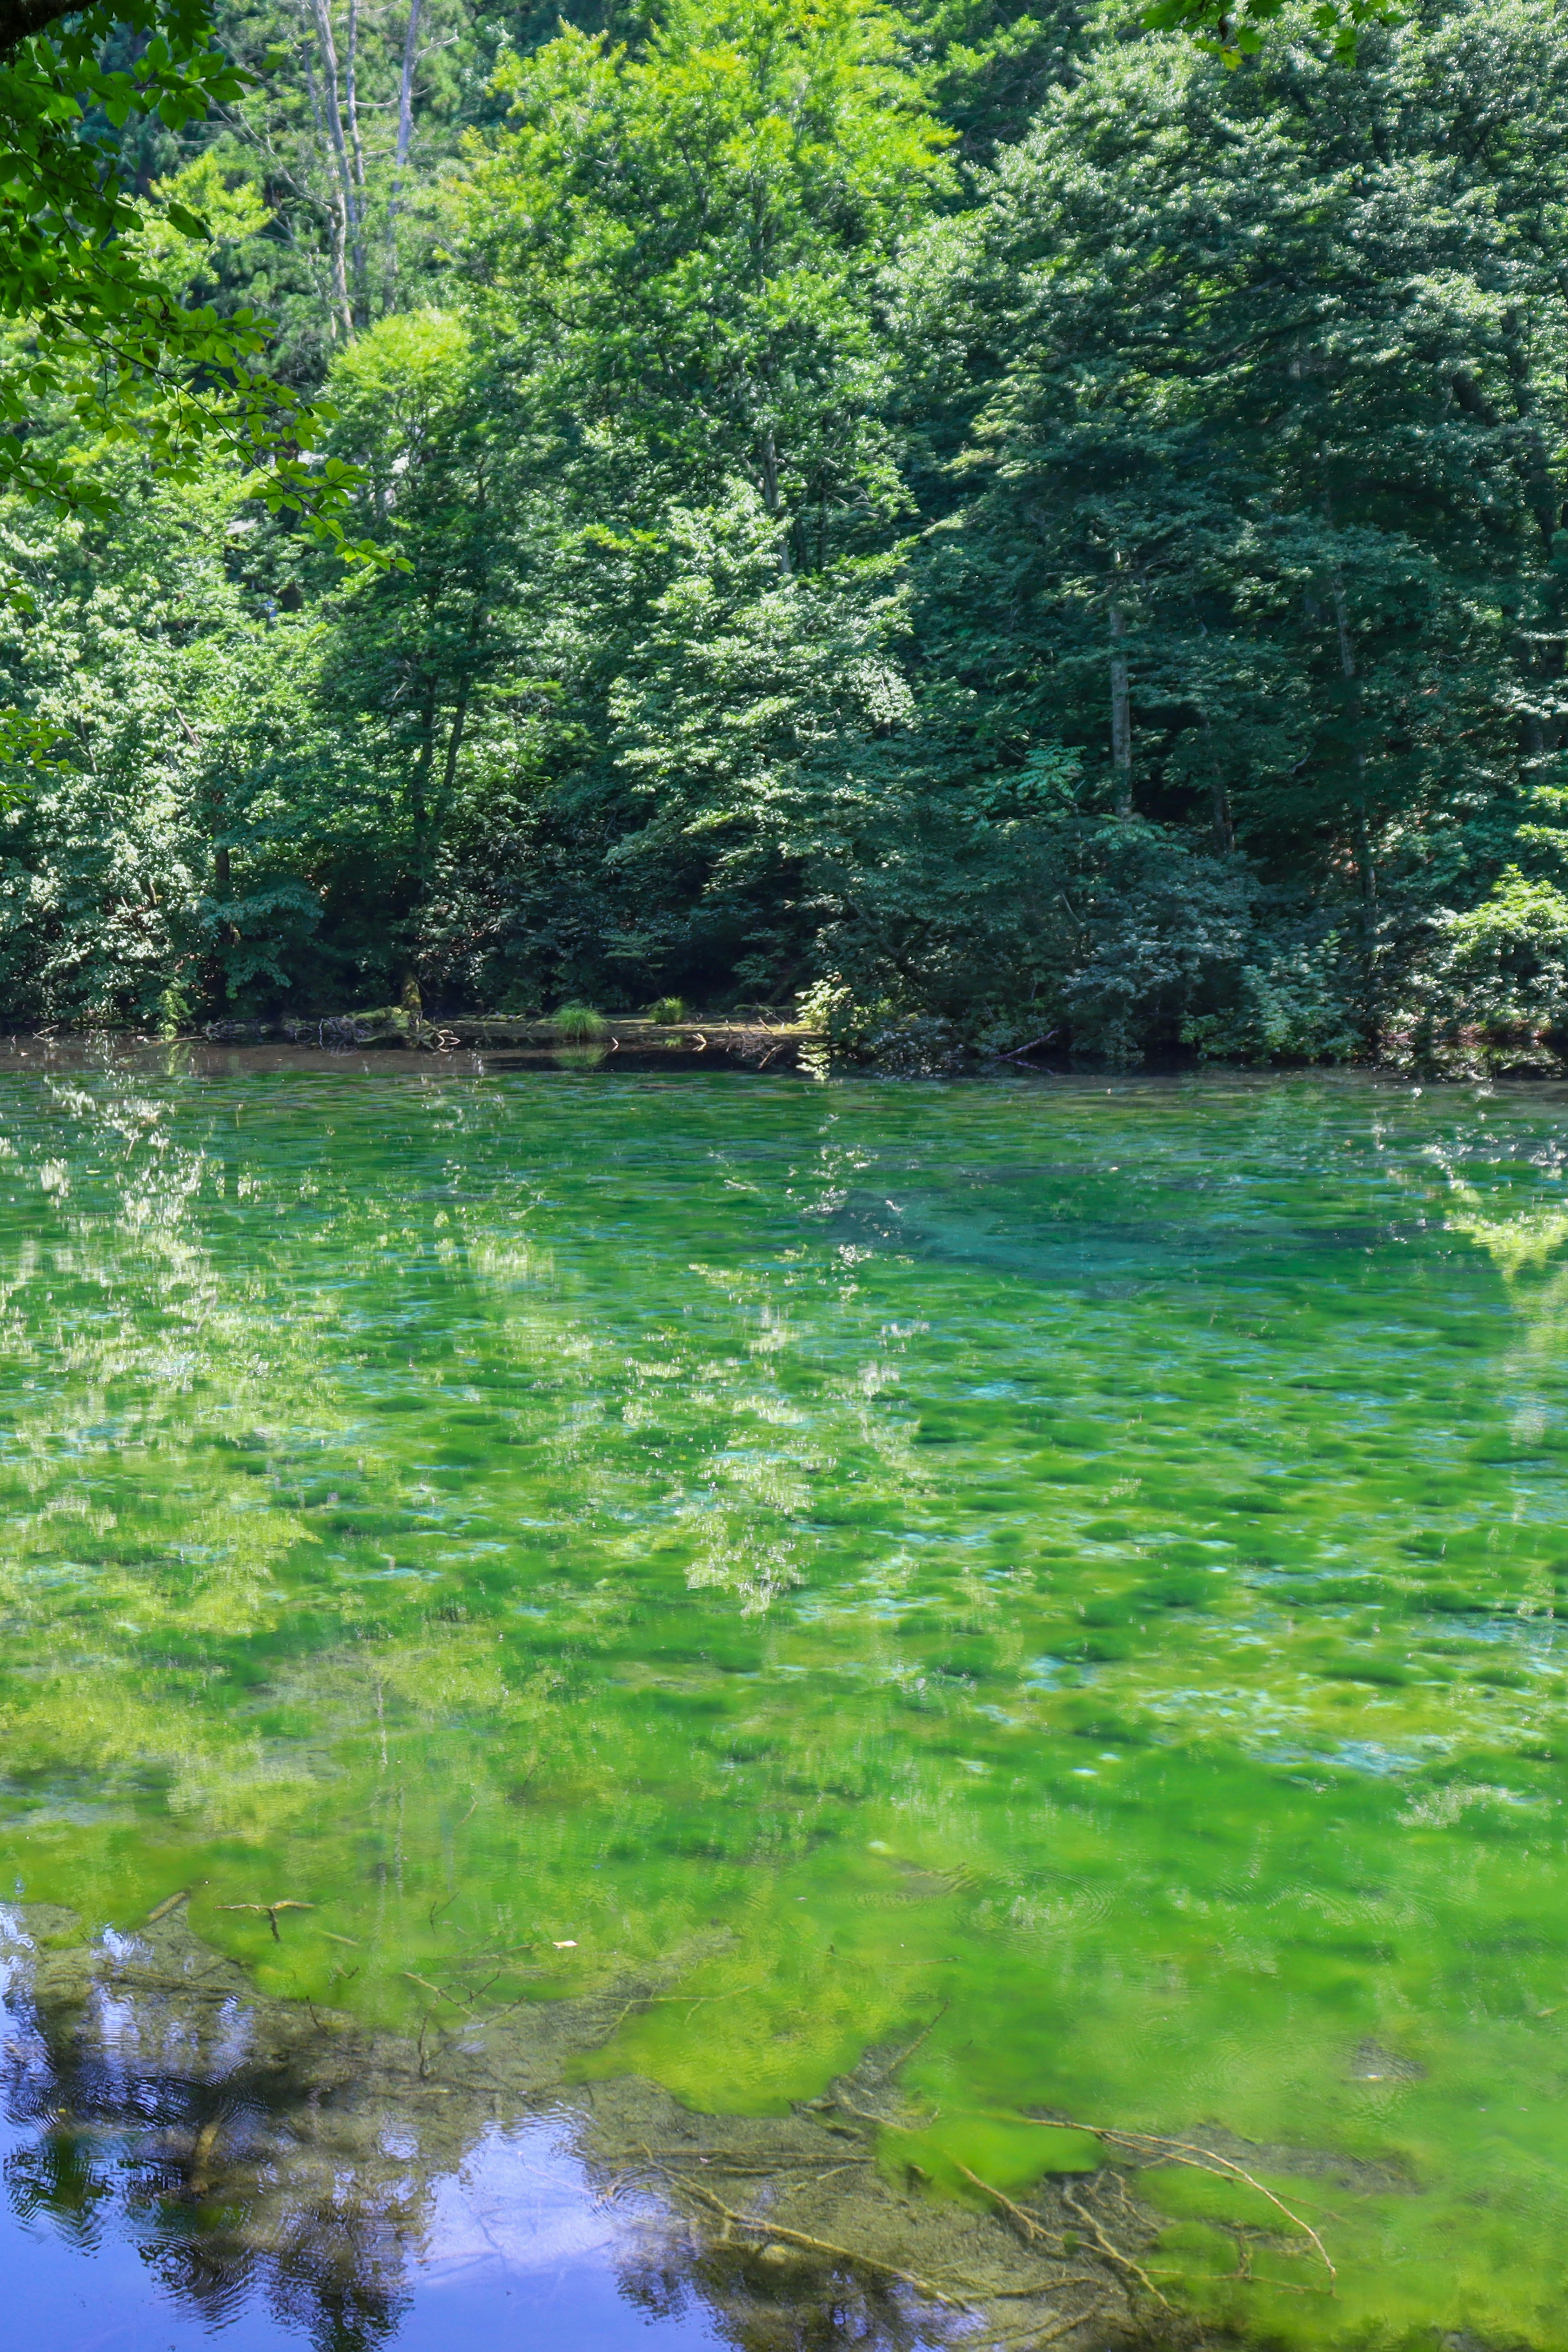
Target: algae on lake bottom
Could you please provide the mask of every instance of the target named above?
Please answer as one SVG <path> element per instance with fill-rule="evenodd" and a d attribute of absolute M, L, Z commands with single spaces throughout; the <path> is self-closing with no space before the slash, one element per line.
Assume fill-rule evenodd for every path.
<path fill-rule="evenodd" d="M 1554 1089 L 1426 1093 L 1351 1078 L 810 1087 L 793 1078 L 371 1076 L 179 1056 L 0 1077 L 0 1326 L 4 1330 L 4 1885 L 123 1931 L 183 1888 L 192 1926 L 259 1987 L 413 2038 L 515 2003 L 586 2000 L 680 1962 L 569 2075 L 649 2078 L 697 2111 L 783 2117 L 882 2044 L 919 2042 L 874 2129 L 886 2175 L 971 2204 L 1100 2165 L 1104 2147 L 1054 2117 L 1227 2152 L 1319 2233 L 1338 2274 L 1235 2171 L 1144 2167 L 1136 2193 L 1166 2223 L 1144 2266 L 1178 2308 L 1278 2345 L 1392 2343 L 1436 2327 L 1542 2348 L 1568 2344 L 1559 2248 L 1568 2214 L 1568 1969 L 1558 1591 L 1568 1591 L 1563 1322 L 1568 1316 L 1568 1098 Z"/>

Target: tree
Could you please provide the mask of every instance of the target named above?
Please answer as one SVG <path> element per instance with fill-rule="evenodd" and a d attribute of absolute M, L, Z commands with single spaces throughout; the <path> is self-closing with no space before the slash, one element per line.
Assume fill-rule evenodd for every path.
<path fill-rule="evenodd" d="M 158 480 L 127 451 L 101 454 L 93 496 L 77 513 L 46 523 L 16 494 L 0 509 L 0 548 L 26 589 L 28 615 L 0 622 L 0 695 L 13 700 L 50 755 L 33 768 L 28 793 L 0 818 L 0 988 L 14 1017 L 173 1027 L 200 1004 L 222 1014 L 308 976 L 321 908 L 311 866 L 320 835 L 340 824 L 341 784 L 316 711 L 320 630 L 310 615 L 278 613 L 240 576 L 254 530 L 234 470 L 214 466 L 192 484 Z"/>
<path fill-rule="evenodd" d="M 336 464 L 312 469 L 301 457 L 314 435 L 300 396 L 279 386 L 260 364 L 269 334 L 267 322 L 243 305 L 227 312 L 182 300 L 170 264 L 167 232 L 206 247 L 210 226 L 168 189 L 152 207 L 165 237 L 147 237 L 148 212 L 121 169 L 114 140 L 134 114 L 152 115 L 173 131 L 240 96 L 244 79 L 214 40 L 204 0 L 131 0 L 70 16 L 21 0 L 8 0 L 0 17 L 0 486 L 68 508 L 93 500 L 99 478 L 75 456 L 84 440 L 134 442 L 165 478 L 194 480 L 214 446 L 258 474 L 254 487 L 272 508 L 307 513 L 324 535 L 341 540 L 337 516 L 346 479 Z"/>
<path fill-rule="evenodd" d="M 895 656 L 903 622 L 897 554 L 848 560 L 802 574 L 780 572 L 776 525 L 755 489 L 740 483 L 722 508 L 668 516 L 674 576 L 652 609 L 647 634 L 629 648 L 611 698 L 611 755 L 630 803 L 630 822 L 609 855 L 632 888 L 615 954 L 633 969 L 694 971 L 721 961 L 762 997 L 792 991 L 816 976 L 810 953 L 817 935 L 879 850 L 889 812 L 874 748 L 910 717 L 908 690 Z"/>
<path fill-rule="evenodd" d="M 932 541 L 918 634 L 931 667 L 971 691 L 986 751 L 1013 765 L 1044 730 L 1082 747 L 1087 788 L 1113 810 L 1205 831 L 1221 856 L 1239 840 L 1265 877 L 1315 905 L 1374 1049 L 1385 1034 L 1431 910 L 1467 867 L 1488 870 L 1503 807 L 1521 816 L 1557 754 L 1563 646 L 1559 564 L 1563 218 L 1554 195 L 1568 152 L 1568 79 L 1551 9 L 1458 10 L 1346 77 L 1300 49 L 1228 77 L 1186 43 L 1105 44 L 998 165 L 978 217 L 936 245 L 936 279 L 915 306 L 982 317 L 1001 367 L 964 463 L 973 495 Z"/>
<path fill-rule="evenodd" d="M 224 0 L 222 47 L 267 80 L 167 129 L 79 106 L 65 144 L 111 173 L 127 206 L 104 266 L 158 289 L 157 322 L 283 320 L 271 358 L 296 386 L 258 430 L 323 385 L 329 459 L 384 567 L 346 580 L 291 514 L 250 518 L 220 419 L 239 371 L 201 362 L 34 395 L 14 450 L 79 509 L 56 529 L 5 510 L 37 619 L 5 641 L 26 740 L 49 754 L 5 839 L 10 1002 L 127 1013 L 384 1001 L 415 977 L 433 1003 L 539 1005 L 570 995 L 777 1001 L 805 986 L 841 1032 L 913 1068 L 1043 1037 L 1124 1058 L 1181 1038 L 1212 1053 L 1336 1055 L 1558 1021 L 1568 759 L 1567 68 L 1553 0 L 1469 0 L 1364 44 L 1351 74 L 1303 8 L 1239 72 L 1186 35 L 1138 38 L 1117 11 L 936 0 L 913 23 L 840 0 L 676 0 L 661 22 L 555 34 L 490 78 L 495 27 L 441 0 L 371 14 L 355 0 Z M 178 392 L 212 423 L 165 444 L 161 488 L 133 446 Z M 93 52 L 133 79 L 151 35 Z"/>
<path fill-rule="evenodd" d="M 1146 29 L 1157 32 L 1183 32 L 1195 37 L 1200 47 L 1219 58 L 1228 68 L 1238 67 L 1245 57 L 1258 55 L 1264 47 L 1266 32 L 1286 11 L 1289 0 L 1151 0 L 1141 19 Z M 1354 64 L 1362 34 L 1369 27 L 1399 22 L 1402 12 L 1396 0 L 1312 0 L 1306 16 L 1313 32 L 1327 40 L 1332 54 L 1342 64 Z"/>
<path fill-rule="evenodd" d="M 634 446 L 653 471 L 639 488 L 689 502 L 723 497 L 732 477 L 749 481 L 777 528 L 780 563 L 807 570 L 898 511 L 904 496 L 880 409 L 886 385 L 885 345 L 878 331 L 883 278 L 893 247 L 946 183 L 946 144 L 888 13 L 848 0 L 674 0 L 640 55 L 570 31 L 511 69 L 512 121 L 499 137 L 474 147 L 463 212 L 471 267 L 489 299 L 489 314 L 511 320 L 546 396 L 582 431 L 603 431 Z"/>

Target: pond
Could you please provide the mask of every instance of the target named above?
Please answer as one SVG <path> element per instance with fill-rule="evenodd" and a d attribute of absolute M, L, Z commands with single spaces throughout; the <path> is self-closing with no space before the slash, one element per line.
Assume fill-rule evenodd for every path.
<path fill-rule="evenodd" d="M 28 2341 L 86 2347 L 468 2346 L 496 2336 L 614 2347 L 1092 2344 L 1136 2320 L 1174 2343 L 1191 2316 L 1270 2346 L 1568 2342 L 1568 1873 L 1563 1855 L 1568 1094 L 1552 1087 L 1433 1089 L 1329 1076 L 811 1084 L 793 1076 L 507 1072 L 179 1050 L 75 1060 L 0 1059 L 0 1475 L 5 1498 L 0 1957 L 7 1995 L 4 2273 Z"/>

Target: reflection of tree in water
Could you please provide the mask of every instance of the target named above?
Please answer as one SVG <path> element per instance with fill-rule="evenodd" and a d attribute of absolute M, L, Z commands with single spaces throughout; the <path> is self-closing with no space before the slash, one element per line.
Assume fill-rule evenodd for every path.
<path fill-rule="evenodd" d="M 29 2222 L 46 2215 L 76 2249 L 87 2254 L 95 2252 L 102 2235 L 100 2207 L 115 2193 L 94 2161 L 91 2149 L 57 2122 L 50 2122 L 37 2141 L 9 2155 L 5 2167 L 6 2190 L 19 2219 Z M 69 2094 L 62 2084 L 51 2092 L 63 2112 Z M 12 2121 L 37 2120 L 18 2114 L 11 2102 L 7 2101 L 8 2117 Z"/>
<path fill-rule="evenodd" d="M 20 2220 L 47 2219 L 79 2252 L 91 2252 L 108 2229 L 123 2228 L 173 2306 L 215 2327 L 232 2320 L 252 2294 L 263 2294 L 277 2315 L 327 2352 L 370 2352 L 392 2339 L 406 2301 L 399 2233 L 384 2220 L 345 2204 L 330 2210 L 301 2201 L 284 2216 L 281 2234 L 258 2233 L 256 2202 L 233 2194 L 243 2162 L 246 2104 L 257 2085 L 228 2084 L 225 2100 L 200 2100 L 188 2082 L 148 2074 L 138 2080 L 135 2111 L 98 2103 L 91 2066 L 80 2067 L 67 2050 L 47 2084 L 48 2114 L 22 2116 L 8 2100 L 12 2119 L 37 2122 L 40 2137 L 12 2155 L 5 2167 L 5 2190 Z M 235 2143 L 217 2200 L 194 2175 L 193 2153 L 213 2121 L 229 2128 Z M 278 2154 L 277 2116 L 266 2134 L 269 2160 Z"/>
<path fill-rule="evenodd" d="M 257 1993 L 238 1968 L 192 1934 L 182 1905 L 133 1937 L 81 1943 L 75 1915 L 41 1905 L 0 1914 L 0 1985 L 5 1988 L 5 2110 L 35 2136 L 10 2158 L 5 2186 L 21 2220 L 47 2220 L 85 2254 L 116 2231 L 133 2242 L 174 2307 L 218 2328 L 255 2297 L 323 2352 L 373 2352 L 394 2342 L 420 2261 L 444 2259 L 437 2217 L 444 2194 L 481 2176 L 486 2147 L 531 2116 L 551 2143 L 555 2170 L 538 2186 L 570 2200 L 579 2239 L 560 2258 L 613 2263 L 625 2296 L 653 2322 L 698 2309 L 742 2352 L 914 2352 L 965 2337 L 977 2320 L 1056 2318 L 1085 2343 L 1130 2314 L 1115 2268 L 1098 2273 L 1044 2251 L 1067 2217 L 1047 2208 L 1036 2248 L 989 2215 L 896 2191 L 881 2177 L 872 2125 L 901 2120 L 897 2050 L 872 2052 L 814 2107 L 775 2117 L 704 2116 L 633 2075 L 580 2084 L 563 2110 L 562 2080 L 655 1986 L 623 1983 L 606 1995 L 521 2004 L 487 2033 L 473 2026 L 423 2040 L 365 2032 L 346 2017 Z M 527 2219 L 534 2185 L 522 2174 L 502 2179 L 500 2220 Z M 910 2273 L 944 2284 L 935 2301 L 911 2291 Z"/>
<path fill-rule="evenodd" d="M 779 2265 L 768 2260 L 768 2250 L 721 2243 L 708 2246 L 682 2266 L 668 2263 L 628 2267 L 622 2274 L 621 2293 L 653 2320 L 680 2320 L 695 2307 L 717 2326 L 720 2339 L 747 2352 L 924 2352 L 952 2338 L 956 2332 L 895 2293 L 803 2262 Z"/>
<path fill-rule="evenodd" d="M 8 2028 L 3 2080 L 6 2118 L 37 2132 L 5 2165 L 5 2194 L 20 2221 L 48 2220 L 71 2246 L 87 2254 L 117 2227 L 133 2242 L 175 2308 L 218 2327 L 255 2294 L 325 2352 L 372 2352 L 393 2338 L 407 2298 L 402 2253 L 411 2219 L 407 2183 L 354 2176 L 340 2135 L 312 2149 L 311 2122 L 321 2094 L 282 2004 L 237 2004 L 226 1965 L 206 1954 L 208 1984 L 191 1983 L 184 1951 L 131 1944 L 120 1965 L 102 1948 L 29 1950 L 25 1929 L 6 2000 Z"/>

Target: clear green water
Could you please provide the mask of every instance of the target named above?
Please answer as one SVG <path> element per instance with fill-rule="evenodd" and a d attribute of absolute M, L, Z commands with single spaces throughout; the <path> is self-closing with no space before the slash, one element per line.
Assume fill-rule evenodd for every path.
<path fill-rule="evenodd" d="M 434 1082 L 262 1069 L 197 1076 L 169 1066 L 0 1077 L 5 1888 L 126 1926 L 184 1885 L 201 1934 L 247 1962 L 263 1986 L 416 2027 L 435 1996 L 549 1999 L 686 1953 L 681 1997 L 630 2015 L 595 2072 L 643 2071 L 699 2106 L 766 2112 L 816 2094 L 869 2044 L 937 2021 L 904 2071 L 912 2127 L 885 2145 L 946 2194 L 1095 2161 L 1095 2144 L 1025 2114 L 1357 2159 L 1349 2179 L 1246 2160 L 1323 2234 L 1339 2282 L 1283 2242 L 1239 2266 L 1232 2222 L 1273 2218 L 1253 2191 L 1192 2170 L 1144 2176 L 1171 2225 L 1148 2266 L 1169 2297 L 1281 2345 L 1398 2343 L 1435 2326 L 1537 2347 L 1568 2345 L 1568 1931 L 1559 1591 L 1567 1590 L 1568 1097 L 1304 1080 L 914 1086 L 568 1075 Z"/>

